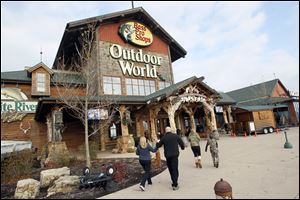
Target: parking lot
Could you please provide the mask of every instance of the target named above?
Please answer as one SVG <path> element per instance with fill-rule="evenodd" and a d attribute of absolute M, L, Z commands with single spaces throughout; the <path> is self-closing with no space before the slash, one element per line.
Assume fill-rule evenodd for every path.
<path fill-rule="evenodd" d="M 168 170 L 153 178 L 153 185 L 147 187 L 145 192 L 140 191 L 137 185 L 133 186 L 121 191 L 102 197 L 103 198 L 135 198 L 139 199 L 146 198 L 154 199 L 165 198 L 176 199 L 185 198 L 208 198 L 215 199 L 214 188 L 215 183 L 222 178 L 231 184 L 233 191 L 233 198 L 247 198 L 251 199 L 258 198 L 299 198 L 299 127 L 294 127 L 287 130 L 287 135 L 289 142 L 293 145 L 292 149 L 284 149 L 285 139 L 284 132 L 268 134 L 260 134 L 256 136 L 245 137 L 241 136 L 237 137 L 230 137 L 229 135 L 221 136 L 219 141 L 220 159 L 220 164 L 219 168 L 214 168 L 212 162 L 209 152 L 204 152 L 206 141 L 201 140 L 201 149 L 203 164 L 203 169 L 194 168 L 194 162 L 192 152 L 190 147 L 180 152 L 179 165 L 179 179 L 180 189 L 176 191 L 171 190 L 171 184 Z"/>

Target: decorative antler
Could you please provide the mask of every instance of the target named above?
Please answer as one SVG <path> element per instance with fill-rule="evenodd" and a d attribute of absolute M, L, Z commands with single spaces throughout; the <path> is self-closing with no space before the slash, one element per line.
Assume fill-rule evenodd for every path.
<path fill-rule="evenodd" d="M 31 125 L 29 121 L 28 122 L 29 127 L 27 129 L 23 129 L 22 127 L 23 125 L 21 121 L 20 125 L 20 129 L 24 132 L 22 133 L 27 134 L 27 130 L 28 131 L 31 129 Z"/>

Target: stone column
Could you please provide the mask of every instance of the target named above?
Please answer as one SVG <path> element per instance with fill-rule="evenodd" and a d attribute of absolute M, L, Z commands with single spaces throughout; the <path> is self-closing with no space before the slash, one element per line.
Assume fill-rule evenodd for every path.
<path fill-rule="evenodd" d="M 119 109 L 120 118 L 121 122 L 121 126 L 122 136 L 117 139 L 117 148 L 118 152 L 124 153 L 129 152 L 134 152 L 134 142 L 133 135 L 129 135 L 128 127 L 126 123 L 124 123 L 124 119 L 126 110 L 127 110 L 125 106 L 126 105 L 121 105 Z"/>

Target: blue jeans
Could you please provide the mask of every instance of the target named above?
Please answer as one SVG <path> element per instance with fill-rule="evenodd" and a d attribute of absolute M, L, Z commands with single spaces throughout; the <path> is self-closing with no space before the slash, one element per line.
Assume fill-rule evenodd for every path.
<path fill-rule="evenodd" d="M 143 176 L 140 184 L 145 187 L 146 179 L 148 182 L 148 184 L 152 184 L 150 170 L 151 172 L 151 160 L 139 160 L 139 161 L 145 172 Z"/>

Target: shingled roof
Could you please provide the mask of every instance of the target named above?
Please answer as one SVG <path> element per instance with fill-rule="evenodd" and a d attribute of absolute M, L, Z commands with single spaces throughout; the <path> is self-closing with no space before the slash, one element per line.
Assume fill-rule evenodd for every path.
<path fill-rule="evenodd" d="M 288 97 L 274 97 L 272 96 L 277 84 L 280 84 L 284 90 L 288 93 L 287 89 L 284 86 L 279 79 L 276 79 L 250 86 L 236 90 L 225 93 L 228 95 L 238 103 L 236 104 L 243 105 L 268 105 L 282 103 L 292 100 Z"/>
<path fill-rule="evenodd" d="M 28 70 L 24 69 L 26 70 L 15 71 L 5 72 L 1 72 L 1 82 L 18 82 L 31 83 L 32 79 L 31 76 L 28 75 Z M 58 73 L 55 70 L 51 79 L 51 83 L 56 83 L 59 81 L 60 83 L 62 79 L 61 76 L 63 76 L 63 79 L 64 83 L 84 84 L 85 84 L 85 82 L 82 78 L 80 74 L 72 73 L 68 74 L 67 76 L 60 73 Z"/>
<path fill-rule="evenodd" d="M 217 105 L 221 106 L 222 105 L 231 105 L 236 103 L 236 101 L 230 97 L 230 96 L 225 93 L 221 92 L 219 92 L 221 98 L 217 101 Z"/>
<path fill-rule="evenodd" d="M 26 82 L 31 83 L 31 77 L 28 76 L 28 74 L 27 70 L 21 70 L 19 71 L 2 72 L 1 73 L 1 82 L 5 81 L 10 82 Z"/>

